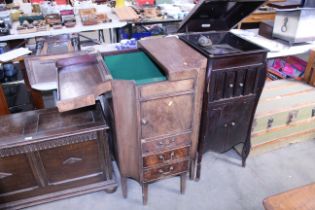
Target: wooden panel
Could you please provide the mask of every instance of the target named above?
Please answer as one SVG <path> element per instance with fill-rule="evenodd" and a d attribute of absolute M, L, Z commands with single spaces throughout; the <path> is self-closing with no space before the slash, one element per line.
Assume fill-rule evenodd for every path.
<path fill-rule="evenodd" d="M 30 165 L 26 156 L 27 155 L 18 155 L 16 156 L 6 157 L 0 159 L 0 203 L 4 202 L 1 198 L 7 194 L 7 193 L 18 194 L 19 192 L 23 192 L 23 190 L 31 190 L 38 186 L 34 176 Z"/>
<path fill-rule="evenodd" d="M 142 138 L 149 138 L 164 135 L 171 134 L 192 129 L 193 105 L 193 95 L 188 94 L 179 96 L 147 101 L 141 103 L 141 130 Z"/>
<path fill-rule="evenodd" d="M 94 176 L 101 175 L 102 171 L 100 167 L 98 148 L 96 141 L 91 141 L 82 143 L 70 145 L 52 149 L 41 151 L 40 154 L 44 167 L 46 171 L 47 177 L 50 184 L 58 184 L 58 182 L 65 183 L 73 181 L 77 178 L 82 178 L 89 175 Z"/>
<path fill-rule="evenodd" d="M 148 169 L 144 171 L 144 176 L 143 174 L 144 182 L 149 182 L 167 177 L 168 176 L 172 176 L 177 174 L 182 173 L 187 171 L 189 167 L 188 161 L 183 161 L 185 162 L 182 162 L 171 164 L 164 166 L 152 169 Z"/>
<path fill-rule="evenodd" d="M 213 70 L 221 69 L 225 69 L 234 68 L 240 66 L 244 66 L 242 67 L 253 65 L 258 65 L 258 66 L 264 63 L 265 63 L 265 56 L 267 56 L 263 53 L 257 53 L 259 54 L 254 54 L 238 56 L 229 57 L 225 57 L 214 60 L 212 66 Z"/>
<path fill-rule="evenodd" d="M 1 83 L 0 85 L 0 115 L 5 115 L 10 113 L 8 107 L 8 106 L 4 92 Z"/>
<path fill-rule="evenodd" d="M 137 107 L 136 97 L 136 88 L 133 82 L 129 81 L 116 81 L 114 79 L 112 85 L 113 89 L 112 94 L 113 98 L 113 102 L 115 121 L 115 132 L 117 141 L 116 144 L 116 148 L 118 156 L 118 162 L 120 170 L 121 176 L 130 177 L 139 180 L 139 174 L 140 166 L 139 162 L 140 148 L 140 143 L 138 139 Z"/>
<path fill-rule="evenodd" d="M 85 55 L 81 56 L 78 56 L 67 59 L 59 60 L 56 64 L 58 68 L 58 97 L 57 106 L 59 111 L 62 112 L 84 107 L 95 104 L 96 98 L 100 95 L 105 93 L 111 90 L 111 77 L 109 73 L 105 68 L 103 61 L 103 58 L 99 55 Z"/>
<path fill-rule="evenodd" d="M 144 155 L 148 155 L 153 154 L 160 153 L 164 151 L 170 150 L 178 148 L 190 146 L 191 144 L 191 133 L 187 133 L 189 134 L 184 134 L 170 137 L 162 139 L 155 140 L 151 141 L 142 140 L 142 151 Z"/>
<path fill-rule="evenodd" d="M 189 147 L 185 147 L 187 148 L 183 148 L 166 152 L 154 155 L 147 156 L 143 158 L 143 166 L 146 167 L 150 167 L 162 164 L 170 163 L 171 161 L 185 159 L 189 158 Z"/>
<path fill-rule="evenodd" d="M 224 97 L 227 98 L 233 97 L 234 88 L 235 82 L 236 72 L 232 71 L 228 71 L 230 72 L 226 72 L 226 76 L 224 92 Z"/>
<path fill-rule="evenodd" d="M 193 49 L 183 42 L 176 38 L 172 37 L 173 38 L 160 38 L 147 40 L 143 40 L 139 41 L 140 47 L 144 49 L 152 58 L 155 61 L 162 67 L 169 80 L 176 80 L 183 79 L 192 78 L 196 76 L 196 71 L 205 70 L 207 63 L 207 59 L 195 50 Z"/>
<path fill-rule="evenodd" d="M 298 188 L 273 196 L 270 197 L 264 200 L 264 206 L 266 210 L 311 210 L 315 209 L 315 184 L 311 184 L 303 187 Z"/>
<path fill-rule="evenodd" d="M 146 85 L 142 86 L 140 89 L 141 93 L 141 97 L 151 97 L 165 95 L 169 94 L 173 94 L 177 92 L 180 92 L 192 90 L 194 89 L 194 80 L 182 80 L 184 81 L 168 82 L 163 82 L 154 84 Z"/>

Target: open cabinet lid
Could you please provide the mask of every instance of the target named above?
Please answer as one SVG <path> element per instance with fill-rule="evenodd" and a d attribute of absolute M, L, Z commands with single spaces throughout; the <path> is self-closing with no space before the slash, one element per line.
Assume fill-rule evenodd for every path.
<path fill-rule="evenodd" d="M 85 55 L 81 55 L 57 61 L 56 65 L 58 69 L 58 97 L 57 106 L 59 111 L 62 112 L 68 111 L 92 105 L 95 105 L 97 97 L 112 90 L 111 82 L 112 78 L 110 74 L 106 69 L 103 60 L 102 56 L 99 54 L 87 54 Z"/>
<path fill-rule="evenodd" d="M 178 31 L 179 33 L 194 32 L 217 31 L 227 31 L 231 29 L 239 23 L 243 19 L 249 15 L 257 9 L 267 1 L 265 0 L 203 0 L 198 4 L 197 4 L 181 23 Z"/>

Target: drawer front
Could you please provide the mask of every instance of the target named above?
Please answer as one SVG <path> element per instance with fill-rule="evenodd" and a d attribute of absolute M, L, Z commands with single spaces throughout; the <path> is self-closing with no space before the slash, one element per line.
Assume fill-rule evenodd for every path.
<path fill-rule="evenodd" d="M 143 176 L 144 182 L 148 182 L 164 178 L 165 177 L 166 177 L 179 174 L 185 172 L 187 172 L 189 168 L 189 161 L 184 161 L 182 162 L 171 164 L 164 166 L 151 169 L 144 170 L 144 174 Z"/>
<path fill-rule="evenodd" d="M 261 70 L 262 72 L 262 67 L 256 67 L 237 68 L 230 70 L 219 70 L 214 72 L 211 78 L 209 90 L 210 96 L 208 101 L 213 101 L 235 97 L 244 96 L 248 95 L 255 94 L 261 90 L 258 89 L 259 81 L 259 74 Z"/>
<path fill-rule="evenodd" d="M 189 158 L 189 147 L 185 147 L 187 148 L 183 148 L 166 152 L 155 155 L 150 155 L 143 158 L 143 166 L 146 167 L 150 167 L 162 164 L 169 163 L 169 162 L 184 159 Z"/>
<path fill-rule="evenodd" d="M 145 155 L 155 154 L 160 153 L 171 150 L 184 147 L 188 147 L 191 146 L 191 135 L 189 134 L 182 134 L 184 135 L 180 135 L 158 140 L 148 141 L 142 140 L 142 153 Z"/>
<path fill-rule="evenodd" d="M 180 92 L 189 91 L 194 89 L 194 80 L 190 79 L 191 80 L 186 80 L 171 82 L 164 82 L 147 85 L 142 86 L 140 90 L 141 94 L 141 97 L 145 98 L 146 97 L 154 97 L 168 94 L 173 93 Z"/>
<path fill-rule="evenodd" d="M 172 97 L 163 98 L 141 102 L 141 134 L 143 139 L 155 137 L 170 134 L 175 134 L 179 132 L 184 131 L 191 130 L 192 126 L 193 112 L 193 94 L 187 94 L 183 95 Z"/>
<path fill-rule="evenodd" d="M 49 184 L 60 184 L 95 176 L 102 174 L 98 146 L 96 141 L 89 141 L 82 143 L 74 144 L 47 150 L 41 151 L 40 154 L 47 176 Z"/>
<path fill-rule="evenodd" d="M 1 197 L 7 195 L 5 194 L 10 193 L 11 195 L 18 194 L 19 192 L 31 190 L 38 186 L 34 176 L 30 165 L 26 156 L 27 155 L 17 155 L 8 157 L 0 158 L 0 203 L 2 203 Z"/>

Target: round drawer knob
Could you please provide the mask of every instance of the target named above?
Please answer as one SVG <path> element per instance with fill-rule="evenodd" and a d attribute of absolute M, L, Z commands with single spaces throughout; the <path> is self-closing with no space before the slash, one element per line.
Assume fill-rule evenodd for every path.
<path fill-rule="evenodd" d="M 145 119 L 142 119 L 141 122 L 142 125 L 147 125 L 148 123 L 149 122 Z"/>
<path fill-rule="evenodd" d="M 234 122 L 232 122 L 231 125 L 234 126 L 237 124 Z"/>
<path fill-rule="evenodd" d="M 234 84 L 229 84 L 229 87 L 232 88 L 234 87 Z"/>
<path fill-rule="evenodd" d="M 174 169 L 174 167 L 172 165 L 170 168 L 170 171 L 173 171 Z"/>
<path fill-rule="evenodd" d="M 239 86 L 242 87 L 245 85 L 242 83 L 240 83 Z"/>
<path fill-rule="evenodd" d="M 164 156 L 162 155 L 160 155 L 159 158 L 160 160 L 164 160 Z"/>
<path fill-rule="evenodd" d="M 227 128 L 228 126 L 227 122 L 225 125 L 224 123 L 224 127 Z"/>

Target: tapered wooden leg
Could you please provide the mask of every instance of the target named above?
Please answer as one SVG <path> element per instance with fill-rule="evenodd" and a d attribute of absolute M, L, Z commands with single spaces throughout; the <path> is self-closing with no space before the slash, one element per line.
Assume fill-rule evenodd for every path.
<path fill-rule="evenodd" d="M 190 180 L 194 180 L 195 178 L 195 162 L 193 159 L 190 164 L 190 171 L 189 176 Z"/>
<path fill-rule="evenodd" d="M 121 177 L 121 181 L 122 193 L 124 198 L 127 198 L 127 190 L 128 192 L 127 185 L 127 178 L 125 177 Z"/>
<path fill-rule="evenodd" d="M 148 199 L 148 184 L 144 183 L 142 185 L 142 191 L 143 205 L 147 205 Z"/>
<path fill-rule="evenodd" d="M 187 173 L 184 173 L 180 175 L 180 190 L 181 194 L 184 194 L 186 189 L 186 185 Z"/>

